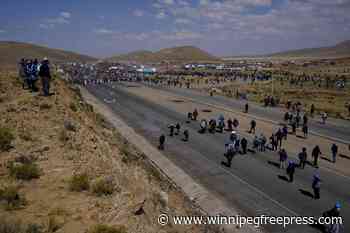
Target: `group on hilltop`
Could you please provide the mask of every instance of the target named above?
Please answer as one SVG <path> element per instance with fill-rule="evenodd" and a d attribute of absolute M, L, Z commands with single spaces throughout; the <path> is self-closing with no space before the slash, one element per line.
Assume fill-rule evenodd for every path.
<path fill-rule="evenodd" d="M 50 94 L 49 90 L 50 90 L 51 73 L 50 70 L 49 61 L 46 57 L 39 63 L 37 59 L 24 59 L 23 57 L 19 63 L 19 77 L 20 77 L 23 84 L 23 89 L 28 89 L 32 92 L 38 92 L 39 90 L 36 85 L 36 84 L 39 79 L 40 78 L 42 86 L 42 95 L 45 96 L 49 96 Z"/>

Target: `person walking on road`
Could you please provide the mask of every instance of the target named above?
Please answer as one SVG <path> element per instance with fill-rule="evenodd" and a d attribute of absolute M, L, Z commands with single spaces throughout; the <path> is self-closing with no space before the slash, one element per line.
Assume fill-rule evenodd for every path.
<path fill-rule="evenodd" d="M 318 145 L 317 145 L 313 148 L 312 152 L 312 156 L 314 160 L 313 165 L 315 166 L 313 167 L 318 167 L 318 159 L 319 155 L 320 155 L 322 154 Z"/>
<path fill-rule="evenodd" d="M 279 127 L 278 132 L 277 130 L 275 137 L 276 135 L 276 140 L 277 144 L 281 149 L 282 145 L 282 140 L 284 136 L 283 132 Z"/>
<path fill-rule="evenodd" d="M 200 125 L 200 129 L 201 127 L 200 132 L 201 133 L 206 133 L 207 128 L 208 124 L 206 120 L 204 119 L 202 119 Z"/>
<path fill-rule="evenodd" d="M 310 108 L 310 114 L 312 118 L 314 117 L 315 107 L 313 103 Z"/>
<path fill-rule="evenodd" d="M 334 163 L 336 163 L 336 159 L 338 151 L 338 147 L 334 142 L 331 147 L 332 157 L 333 164 Z"/>
<path fill-rule="evenodd" d="M 249 104 L 247 102 L 245 105 L 245 113 L 248 113 L 249 109 Z"/>
<path fill-rule="evenodd" d="M 285 169 L 286 167 L 286 163 L 288 156 L 286 151 L 284 150 L 286 149 L 281 149 L 279 152 L 280 168 L 281 169 Z"/>
<path fill-rule="evenodd" d="M 168 127 L 170 130 L 169 136 L 172 136 L 170 137 L 174 136 L 174 132 L 175 126 L 174 124 L 170 124 Z"/>
<path fill-rule="evenodd" d="M 305 147 L 303 147 L 302 150 L 303 151 L 298 154 L 299 162 L 299 167 L 303 169 L 305 168 L 305 165 L 307 161 L 307 152 Z"/>
<path fill-rule="evenodd" d="M 39 75 L 41 78 L 43 93 L 44 96 L 49 96 L 50 94 L 50 88 L 51 74 L 49 64 L 49 62 L 47 58 L 44 58 L 41 64 L 39 72 Z"/>
<path fill-rule="evenodd" d="M 287 175 L 288 173 L 289 178 L 289 182 L 292 183 L 294 179 L 295 167 L 295 165 L 293 161 L 289 161 L 288 166 L 286 170 Z"/>
<path fill-rule="evenodd" d="M 246 138 L 244 136 L 241 141 L 242 154 L 247 154 L 247 146 L 248 142 Z"/>
<path fill-rule="evenodd" d="M 179 135 L 180 133 L 180 131 L 181 127 L 179 123 L 177 123 L 175 127 L 176 128 L 176 132 L 175 135 Z"/>
<path fill-rule="evenodd" d="M 251 125 L 249 132 L 250 133 L 255 133 L 256 127 L 256 121 L 254 120 L 253 119 L 250 123 L 250 127 Z"/>
<path fill-rule="evenodd" d="M 320 189 L 321 181 L 318 173 L 314 175 L 313 178 L 312 187 L 314 194 L 314 199 L 320 199 Z"/>
<path fill-rule="evenodd" d="M 159 138 L 159 148 L 160 150 L 164 150 L 165 136 L 163 133 Z"/>
<path fill-rule="evenodd" d="M 189 139 L 189 132 L 186 128 L 186 130 L 184 130 L 184 140 L 186 143 Z"/>
<path fill-rule="evenodd" d="M 227 162 L 222 161 L 221 164 L 225 166 L 230 168 L 231 166 L 232 160 L 235 155 L 236 151 L 235 152 L 235 147 L 234 143 L 230 142 L 229 144 L 226 144 L 226 151 L 224 155 L 226 157 L 227 161 Z"/>
<path fill-rule="evenodd" d="M 326 124 L 326 119 L 327 121 L 328 116 L 326 112 L 323 112 L 321 116 L 322 120 L 322 124 Z"/>
<path fill-rule="evenodd" d="M 199 114 L 198 113 L 197 109 L 194 109 L 194 111 L 192 115 L 193 115 L 193 120 L 196 121 L 197 121 L 197 118 Z"/>
<path fill-rule="evenodd" d="M 304 124 L 302 128 L 303 134 L 304 134 L 304 138 L 307 138 L 308 134 L 308 125 L 306 124 Z"/>

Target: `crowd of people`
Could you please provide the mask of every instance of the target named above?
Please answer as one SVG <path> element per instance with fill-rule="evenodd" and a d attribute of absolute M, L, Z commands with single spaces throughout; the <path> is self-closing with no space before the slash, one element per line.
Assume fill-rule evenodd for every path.
<path fill-rule="evenodd" d="M 49 96 L 50 94 L 50 88 L 51 74 L 50 70 L 49 61 L 47 58 L 44 58 L 39 64 L 38 59 L 24 59 L 24 58 L 19 62 L 19 66 L 18 68 L 19 72 L 19 76 L 22 82 L 22 85 L 23 89 L 27 89 L 31 92 L 38 92 L 39 88 L 37 87 L 37 83 L 40 78 L 41 82 L 42 90 L 42 95 L 45 96 Z"/>
<path fill-rule="evenodd" d="M 313 117 L 315 113 L 315 106 L 311 105 L 310 112 L 303 112 L 302 105 L 300 102 L 293 103 L 292 101 L 288 101 L 286 105 L 287 110 L 284 115 L 284 123 L 269 137 L 262 132 L 258 133 L 256 120 L 251 120 L 248 132 L 251 136 L 241 136 L 238 132 L 240 124 L 239 120 L 234 117 L 226 119 L 222 113 L 216 118 L 205 119 L 205 118 L 200 119 L 199 113 L 197 109 L 192 112 L 187 112 L 187 124 L 193 124 L 193 122 L 197 122 L 200 134 L 212 134 L 229 132 L 228 138 L 224 145 L 224 160 L 220 162 L 224 167 L 231 168 L 233 159 L 238 155 L 244 155 L 250 153 L 255 154 L 264 153 L 268 150 L 275 154 L 279 168 L 285 170 L 287 180 L 293 184 L 295 173 L 300 169 L 305 169 L 306 165 L 314 166 L 314 172 L 310 186 L 313 191 L 313 197 L 316 201 L 321 198 L 321 186 L 322 180 L 320 176 L 318 159 L 323 152 L 317 144 L 311 151 L 311 163 L 307 147 L 301 147 L 296 159 L 292 156 L 288 155 L 286 144 L 291 135 L 297 136 L 297 131 L 299 127 L 303 134 L 303 138 L 307 139 L 309 131 L 309 116 Z M 127 69 L 121 69 L 109 70 L 106 75 L 99 75 L 99 72 L 94 72 L 92 68 L 78 66 L 70 72 L 70 75 L 76 77 L 75 82 L 84 85 L 96 85 L 122 81 L 131 82 L 142 82 L 146 84 L 167 87 L 189 88 L 193 85 L 199 84 L 195 79 L 188 80 L 181 76 L 183 73 L 171 73 L 155 78 L 143 76 Z M 159 150 L 165 150 L 167 137 L 180 137 L 183 142 L 190 142 L 190 131 L 186 125 L 182 125 L 178 122 L 173 122 L 168 125 L 169 134 L 161 134 L 159 138 Z M 210 81 L 206 80 L 207 84 L 233 81 L 240 77 L 235 73 L 228 75 L 217 75 L 216 78 Z M 331 157 L 330 161 L 336 163 L 338 152 L 338 145 L 334 143 L 330 147 Z M 264 106 L 276 106 L 279 100 L 271 96 L 267 96 L 264 101 Z M 249 113 L 249 104 L 245 103 L 243 113 Z M 323 123 L 326 123 L 327 115 L 322 113 Z M 335 215 L 336 211 L 332 210 L 325 214 Z M 293 78 L 291 82 L 300 82 L 301 79 Z M 340 205 L 341 204 L 337 203 L 337 212 L 339 215 Z M 203 74 L 198 73 L 199 76 Z"/>

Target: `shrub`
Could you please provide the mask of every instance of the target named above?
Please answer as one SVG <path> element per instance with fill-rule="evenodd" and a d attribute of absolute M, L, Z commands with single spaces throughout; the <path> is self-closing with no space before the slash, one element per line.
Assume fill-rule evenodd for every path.
<path fill-rule="evenodd" d="M 88 190 L 90 186 L 89 178 L 87 174 L 85 173 L 81 174 L 74 174 L 71 179 L 69 185 L 70 190 L 73 191 L 79 192 L 81 191 Z"/>
<path fill-rule="evenodd" d="M 20 221 L 8 218 L 4 216 L 0 216 L 0 233 L 22 233 L 23 231 L 23 227 Z"/>
<path fill-rule="evenodd" d="M 44 231 L 43 232 L 43 227 L 37 224 L 28 224 L 27 229 L 26 227 L 25 233 L 43 233 Z"/>
<path fill-rule="evenodd" d="M 40 110 L 46 110 L 51 109 L 51 105 L 47 103 L 43 103 L 39 106 Z"/>
<path fill-rule="evenodd" d="M 54 216 L 50 216 L 47 223 L 47 232 L 50 233 L 56 232 L 58 230 L 62 227 L 62 223 L 61 225 Z"/>
<path fill-rule="evenodd" d="M 11 143 L 15 138 L 11 130 L 7 128 L 0 127 L 0 151 L 5 151 L 11 148 Z"/>
<path fill-rule="evenodd" d="M 90 233 L 125 233 L 127 232 L 125 228 L 126 227 L 114 227 L 102 224 L 97 224 L 99 225 L 95 225 L 89 232 Z"/>
<path fill-rule="evenodd" d="M 98 195 L 99 196 L 105 195 L 109 195 L 113 194 L 114 190 L 114 186 L 115 186 L 113 181 L 106 178 L 99 178 L 93 183 L 92 188 L 92 192 Z"/>
<path fill-rule="evenodd" d="M 62 143 L 66 143 L 70 138 L 68 133 L 66 129 L 64 128 L 60 131 L 59 135 L 59 139 Z"/>
<path fill-rule="evenodd" d="M 6 202 L 6 209 L 11 210 L 16 209 L 24 205 L 25 205 L 25 199 L 19 194 L 18 189 L 17 187 L 13 185 L 9 185 L 0 190 L 0 202 L 1 200 Z"/>
<path fill-rule="evenodd" d="M 77 112 L 78 110 L 78 109 L 75 103 L 71 102 L 69 105 L 70 109 L 74 112 Z"/>
<path fill-rule="evenodd" d="M 27 180 L 35 179 L 40 177 L 40 170 L 38 166 L 34 163 L 27 164 L 17 163 L 11 163 L 9 167 L 10 173 L 10 175 L 18 179 Z"/>

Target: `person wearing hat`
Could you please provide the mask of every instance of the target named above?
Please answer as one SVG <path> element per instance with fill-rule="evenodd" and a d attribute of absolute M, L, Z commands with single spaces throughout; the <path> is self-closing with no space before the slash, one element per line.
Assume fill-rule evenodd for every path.
<path fill-rule="evenodd" d="M 40 65 L 39 75 L 41 78 L 43 93 L 44 96 L 49 96 L 50 94 L 50 87 L 51 75 L 50 71 L 49 62 L 47 58 L 45 57 L 42 62 L 41 67 Z"/>
<path fill-rule="evenodd" d="M 335 206 L 331 209 L 327 211 L 325 211 L 322 215 L 323 217 L 327 217 L 336 218 L 340 217 L 340 210 L 341 206 L 340 202 L 336 202 Z M 324 232 L 331 233 L 337 233 L 339 232 L 340 224 L 342 223 L 338 222 L 336 222 L 329 224 L 325 224 L 324 227 Z"/>

